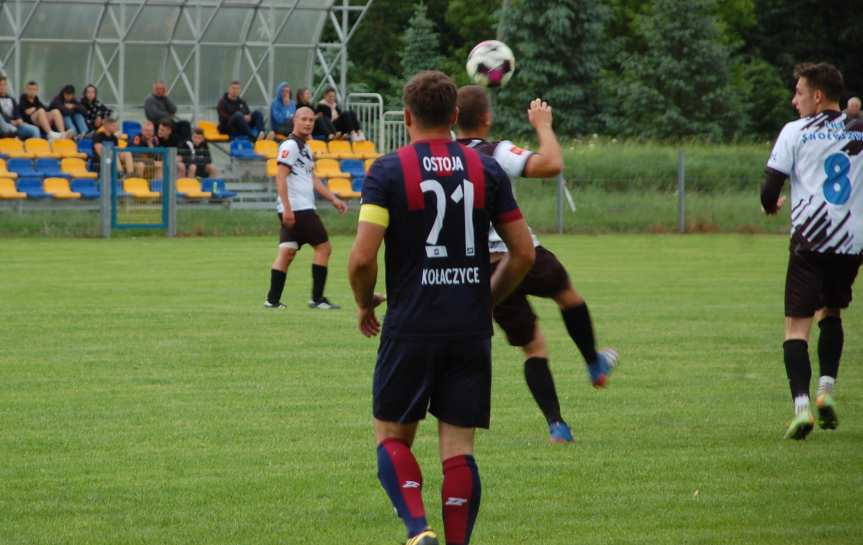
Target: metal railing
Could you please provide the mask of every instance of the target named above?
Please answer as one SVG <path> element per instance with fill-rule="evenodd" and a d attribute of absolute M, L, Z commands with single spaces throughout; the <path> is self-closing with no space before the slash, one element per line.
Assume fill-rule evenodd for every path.
<path fill-rule="evenodd" d="M 354 112 L 366 137 L 377 144 L 380 140 L 381 136 L 381 132 L 383 111 L 383 98 L 380 94 L 374 93 L 350 93 L 347 98 L 346 105 L 347 109 Z"/>
<path fill-rule="evenodd" d="M 383 113 L 382 120 L 383 135 L 382 140 L 379 144 L 379 150 L 383 153 L 389 153 L 407 144 L 408 140 L 408 136 L 404 122 L 404 114 L 403 110 L 391 110 Z"/>

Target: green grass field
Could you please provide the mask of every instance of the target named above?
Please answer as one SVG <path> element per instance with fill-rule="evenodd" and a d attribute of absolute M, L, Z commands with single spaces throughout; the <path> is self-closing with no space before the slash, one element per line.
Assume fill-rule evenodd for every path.
<path fill-rule="evenodd" d="M 4 239 L 0 244 L 0 544 L 63 544 L 322 544 L 395 545 L 404 533 L 377 481 L 370 417 L 371 377 L 377 343 L 357 333 L 344 269 L 351 239 L 337 236 L 327 295 L 346 308 L 332 313 L 307 310 L 310 252 L 303 250 L 289 275 L 284 311 L 262 310 L 275 243 L 268 238 Z M 552 364 L 564 412 L 578 436 L 576 446 L 548 445 L 544 422 L 523 381 L 521 355 L 496 334 L 492 429 L 478 434 L 477 457 L 483 481 L 483 503 L 472 541 L 475 545 L 670 544 L 854 544 L 863 536 L 860 501 L 863 484 L 863 314 L 860 301 L 845 315 L 846 347 L 837 390 L 841 424 L 835 433 L 817 430 L 803 443 L 781 440 L 791 410 L 781 352 L 783 293 L 788 238 L 768 235 L 585 235 L 541 238 L 564 262 L 590 305 L 601 345 L 616 346 L 623 360 L 607 391 L 594 391 L 552 303 L 535 302 L 552 351 Z M 426 505 L 431 524 L 440 529 L 440 471 L 432 422 L 421 427 L 415 451 L 424 469 Z"/>

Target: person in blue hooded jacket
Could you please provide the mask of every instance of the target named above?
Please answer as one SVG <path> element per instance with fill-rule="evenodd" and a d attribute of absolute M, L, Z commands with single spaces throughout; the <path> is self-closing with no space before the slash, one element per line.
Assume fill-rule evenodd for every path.
<path fill-rule="evenodd" d="M 282 82 L 277 86 L 270 110 L 270 117 L 271 129 L 275 132 L 285 135 L 291 134 L 293 128 L 293 117 L 297 108 L 296 101 L 292 99 L 292 92 L 288 82 Z"/>

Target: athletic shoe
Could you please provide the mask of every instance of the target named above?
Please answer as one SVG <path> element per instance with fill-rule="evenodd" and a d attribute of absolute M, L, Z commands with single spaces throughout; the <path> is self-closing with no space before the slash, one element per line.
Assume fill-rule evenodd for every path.
<path fill-rule="evenodd" d="M 265 301 L 264 305 L 264 308 L 273 309 L 277 309 L 288 308 L 284 304 L 280 302 L 274 303 L 268 302 L 270 301 Z"/>
<path fill-rule="evenodd" d="M 607 348 L 599 352 L 597 361 L 587 366 L 590 380 L 592 384 L 595 388 L 602 388 L 606 386 L 609 377 L 618 363 L 619 357 L 618 353 L 613 348 Z"/>
<path fill-rule="evenodd" d="M 565 422 L 560 421 L 549 424 L 549 441 L 553 443 L 570 443 L 575 442 L 571 432 L 571 429 Z"/>
<path fill-rule="evenodd" d="M 819 426 L 823 429 L 835 429 L 838 425 L 838 419 L 835 408 L 835 402 L 830 394 L 822 394 L 816 397 L 816 404 L 818 415 L 818 420 Z"/>
<path fill-rule="evenodd" d="M 64 137 L 69 139 L 73 139 L 77 136 L 77 132 L 73 129 L 69 129 L 61 133 Z"/>
<path fill-rule="evenodd" d="M 812 430 L 814 426 L 814 418 L 810 411 L 808 411 L 796 415 L 789 426 L 784 437 L 787 439 L 803 440 Z"/>
<path fill-rule="evenodd" d="M 408 539 L 405 545 L 439 545 L 436 533 L 429 528 L 417 535 L 413 537 Z"/>
<path fill-rule="evenodd" d="M 47 136 L 47 141 L 52 142 L 55 140 L 60 139 L 64 137 L 64 134 L 56 131 L 50 131 Z"/>
<path fill-rule="evenodd" d="M 319 301 L 310 300 L 308 303 L 309 308 L 323 310 L 333 310 L 340 309 L 340 306 L 330 302 L 326 297 L 322 297 Z"/>

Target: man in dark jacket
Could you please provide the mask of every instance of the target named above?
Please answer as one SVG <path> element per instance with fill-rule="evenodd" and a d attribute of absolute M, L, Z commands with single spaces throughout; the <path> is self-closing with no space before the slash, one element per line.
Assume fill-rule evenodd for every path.
<path fill-rule="evenodd" d="M 86 111 L 76 97 L 75 89 L 73 85 L 67 83 L 54 98 L 49 105 L 48 111 L 56 109 L 60 111 L 64 121 L 64 126 L 75 131 L 78 136 L 83 136 L 89 132 L 85 117 Z"/>
<path fill-rule="evenodd" d="M 219 121 L 219 131 L 227 134 L 232 138 L 242 136 L 254 140 L 262 133 L 264 125 L 263 114 L 259 111 L 251 112 L 247 104 L 240 96 L 241 84 L 235 80 L 230 83 L 228 90 L 220 100 L 217 106 Z"/>
<path fill-rule="evenodd" d="M 176 136 L 180 139 L 187 140 L 191 138 L 191 126 L 189 122 L 176 117 L 177 107 L 167 95 L 167 87 L 164 81 L 158 80 L 153 84 L 153 93 L 147 97 L 144 104 L 145 116 L 156 128 L 164 120 L 168 119 L 172 121 Z"/>
<path fill-rule="evenodd" d="M 14 98 L 8 95 L 8 82 L 5 76 L 0 75 L 0 136 L 17 136 L 24 139 L 40 136 L 39 128 L 23 122 L 21 118 L 18 105 Z"/>

